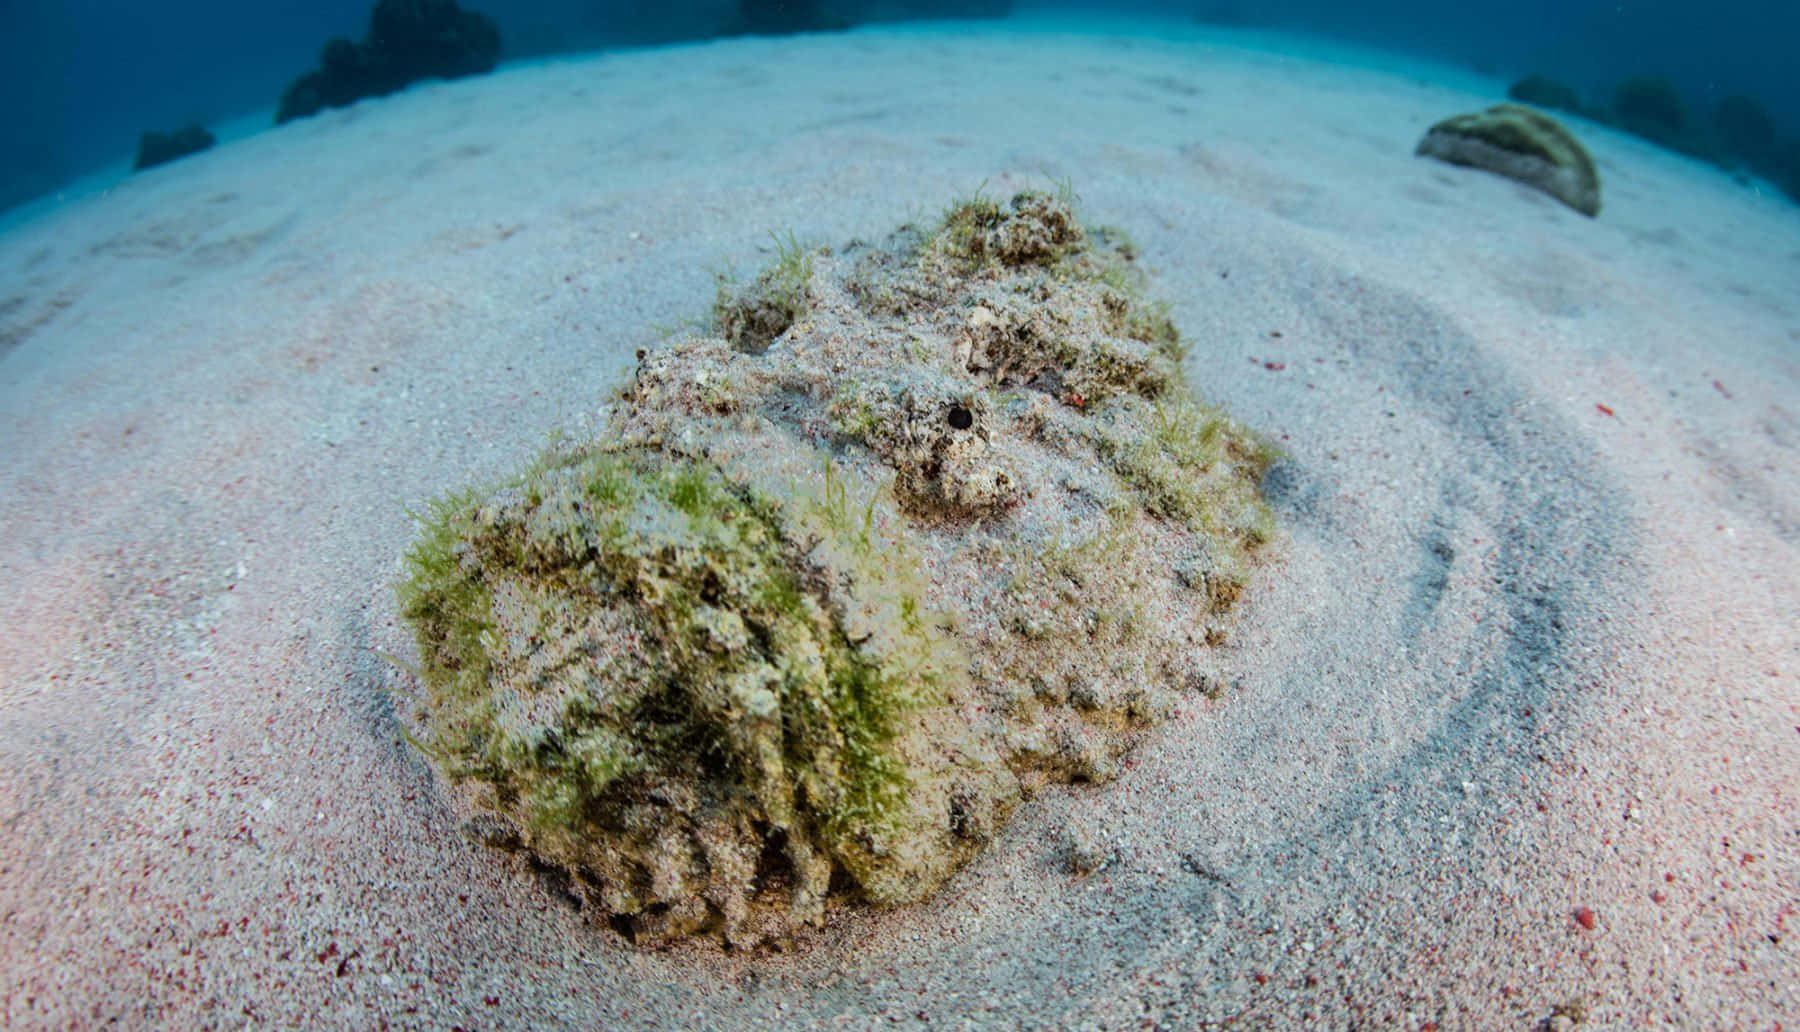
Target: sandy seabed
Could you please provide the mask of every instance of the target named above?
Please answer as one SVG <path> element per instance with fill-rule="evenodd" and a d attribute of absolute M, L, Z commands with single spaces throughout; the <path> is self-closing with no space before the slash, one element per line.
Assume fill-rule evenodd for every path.
<path fill-rule="evenodd" d="M 433 85 L 265 132 L 11 224 L 0 244 L 0 1026 L 619 1028 L 880 1027 L 1060 1028 L 1640 1026 L 1767 1028 L 1800 1014 L 1800 206 L 1603 128 L 1572 121 L 1602 168 L 1605 210 L 1592 221 L 1509 181 L 1411 156 L 1432 121 L 1494 102 L 1501 86 L 1444 69 L 1379 69 L 1171 26 L 1087 32 L 1009 24 L 728 42 L 515 67 L 481 80 Z M 1268 483 L 1284 532 L 1250 590 L 1228 653 L 1234 691 L 1186 700 L 1111 783 L 1042 793 L 933 902 L 840 921 L 785 954 L 641 951 L 576 912 L 549 877 L 463 836 L 452 797 L 402 736 L 411 678 L 380 653 L 413 654 L 390 593 L 418 505 L 445 490 L 516 469 L 559 427 L 581 434 L 642 349 L 706 314 L 720 270 L 754 271 L 779 231 L 822 244 L 874 237 L 985 185 L 990 195 L 1069 181 L 1087 218 L 1127 229 L 1190 344 L 1191 381 L 1287 450 Z M 1112 862 L 1080 878 L 1064 862 L 1071 834 L 1106 842 Z"/>

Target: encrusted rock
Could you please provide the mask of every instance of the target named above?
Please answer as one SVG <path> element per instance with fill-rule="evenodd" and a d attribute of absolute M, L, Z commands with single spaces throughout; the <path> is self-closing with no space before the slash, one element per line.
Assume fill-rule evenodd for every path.
<path fill-rule="evenodd" d="M 556 449 L 510 483 L 453 496 L 436 505 L 399 592 L 422 653 L 421 744 L 450 777 L 469 786 L 489 842 L 523 849 L 564 872 L 578 897 L 644 943 L 699 933 L 740 945 L 783 940 L 842 906 L 920 901 L 995 835 L 1018 800 L 1050 782 L 1112 778 L 1122 753 L 1197 683 L 1271 523 L 1257 486 L 1271 452 L 1237 422 L 1191 397 L 1181 375 L 1181 347 L 1165 310 L 1143 301 L 1130 249 L 1114 234 L 1084 231 L 1063 199 L 1027 192 L 1004 204 L 979 199 L 954 207 L 935 228 L 905 227 L 883 244 L 808 253 L 785 247 L 776 267 L 718 305 L 714 332 L 644 354 L 597 441 Z"/>
<path fill-rule="evenodd" d="M 1514 82 L 1508 89 L 1507 94 L 1510 99 L 1526 105 L 1563 111 L 1574 114 L 1582 114 L 1585 110 L 1579 94 L 1572 86 L 1547 76 L 1533 74 Z"/>
<path fill-rule="evenodd" d="M 1600 209 L 1600 181 L 1593 161 L 1579 141 L 1555 119 L 1522 105 L 1501 104 L 1480 112 L 1456 116 L 1434 124 L 1417 145 L 1416 154 L 1494 172 L 1543 191 L 1585 215 L 1596 217 Z"/>

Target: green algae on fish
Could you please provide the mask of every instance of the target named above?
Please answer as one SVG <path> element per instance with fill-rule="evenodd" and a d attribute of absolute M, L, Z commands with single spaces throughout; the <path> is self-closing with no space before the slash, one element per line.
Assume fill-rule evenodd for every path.
<path fill-rule="evenodd" d="M 904 226 L 881 243 L 804 251 L 794 245 L 743 291 L 721 294 L 712 331 L 645 352 L 594 441 L 558 447 L 513 481 L 448 497 L 431 509 L 397 592 L 421 653 L 421 744 L 506 842 L 565 874 L 572 893 L 643 943 L 703 934 L 740 946 L 783 941 L 842 907 L 922 901 L 993 838 L 1017 803 L 1048 783 L 1111 778 L 1120 756 L 1186 692 L 1204 688 L 1208 659 L 1274 525 L 1258 486 L 1274 452 L 1242 424 L 1192 395 L 1169 309 L 1145 300 L 1134 251 L 1119 233 L 1081 227 L 1067 198 L 1027 191 L 1003 203 L 978 198 L 953 208 L 933 227 Z"/>

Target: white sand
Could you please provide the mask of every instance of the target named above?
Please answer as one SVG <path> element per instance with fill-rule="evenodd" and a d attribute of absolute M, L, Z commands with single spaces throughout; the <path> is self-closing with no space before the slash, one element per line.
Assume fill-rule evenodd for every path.
<path fill-rule="evenodd" d="M 1577 1000 L 1592 1026 L 1766 1027 L 1800 1007 L 1800 207 L 1608 131 L 1577 123 L 1603 169 L 1605 211 L 1593 222 L 1509 182 L 1410 155 L 1429 123 L 1495 98 L 1414 78 L 1207 43 L 962 28 L 717 44 L 520 68 L 322 115 L 140 176 L 9 230 L 0 249 L 0 1026 L 602 1027 L 1194 1027 L 1199 1025 L 1525 1028 Z M 412 654 L 388 589 L 411 533 L 407 507 L 527 460 L 558 424 L 578 431 L 658 330 L 704 315 L 716 270 L 760 265 L 774 229 L 824 243 L 877 235 L 987 181 L 993 194 L 1068 177 L 1089 217 L 1130 231 L 1191 342 L 1194 382 L 1292 452 L 1274 481 L 1286 535 L 1249 597 L 1230 657 L 1242 689 L 1215 703 L 1193 698 L 1112 784 L 1041 795 L 931 904 L 846 921 L 792 954 L 643 953 L 587 922 L 520 861 L 467 842 L 431 770 L 399 737 L 395 698 L 410 682 L 375 651 Z M 1071 825 L 1114 841 L 1116 861 L 1076 881 L 1061 860 Z"/>

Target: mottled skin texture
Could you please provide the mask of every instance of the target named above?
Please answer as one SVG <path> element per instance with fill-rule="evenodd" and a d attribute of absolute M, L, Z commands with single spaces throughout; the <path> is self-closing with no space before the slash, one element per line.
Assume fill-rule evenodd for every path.
<path fill-rule="evenodd" d="M 1113 234 L 1085 232 L 1062 199 L 1025 193 L 1005 204 L 977 199 L 955 207 L 929 232 L 906 226 L 881 245 L 789 254 L 742 292 L 720 296 L 714 336 L 695 337 L 643 355 L 598 441 L 557 450 L 509 485 L 450 498 L 435 509 L 399 594 L 421 648 L 423 744 L 451 777 L 470 786 L 487 837 L 563 870 L 578 897 L 643 942 L 710 934 L 738 947 L 783 940 L 846 905 L 918 902 L 991 839 L 1018 801 L 1048 782 L 1110 778 L 1119 757 L 1181 692 L 1208 686 L 1205 658 L 1271 525 L 1256 486 L 1271 454 L 1236 422 L 1190 397 L 1173 323 L 1141 298 L 1129 247 Z"/>

